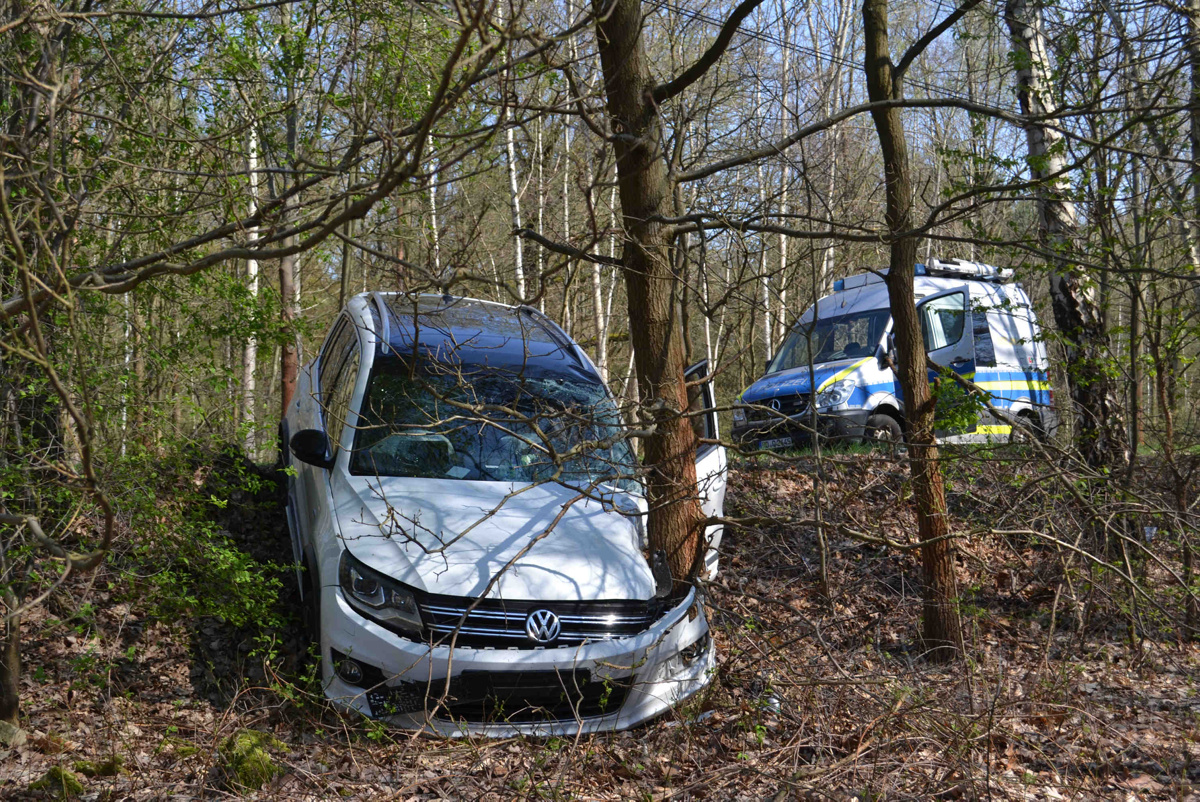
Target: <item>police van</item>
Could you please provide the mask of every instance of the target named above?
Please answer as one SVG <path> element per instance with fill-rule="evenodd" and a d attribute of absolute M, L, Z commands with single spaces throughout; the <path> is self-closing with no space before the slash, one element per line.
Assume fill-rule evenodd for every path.
<path fill-rule="evenodd" d="M 844 442 L 878 439 L 900 441 L 904 430 L 904 406 L 899 380 L 889 365 L 895 362 L 889 298 L 883 275 L 886 271 L 860 274 L 835 282 L 833 294 L 822 298 L 799 318 L 770 362 L 765 375 L 741 393 L 734 408 L 732 433 L 735 441 L 752 448 L 779 449 L 808 443 L 815 403 L 817 430 L 823 438 Z M 1041 437 L 1048 437 L 1057 426 L 1045 344 L 1028 296 L 1012 279 L 1012 270 L 962 260 L 933 261 L 915 266 L 917 310 L 928 355 L 934 363 L 956 371 L 990 394 L 990 403 L 1004 415 L 998 418 L 986 410 L 964 427 L 938 434 L 947 441 L 1005 440 L 1014 435 L 1010 415 Z"/>

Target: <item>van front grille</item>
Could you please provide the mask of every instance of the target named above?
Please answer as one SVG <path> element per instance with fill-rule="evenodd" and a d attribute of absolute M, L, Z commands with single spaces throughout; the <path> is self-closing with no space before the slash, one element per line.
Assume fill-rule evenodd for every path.
<path fill-rule="evenodd" d="M 783 417 L 794 417 L 804 413 L 808 407 L 808 395 L 794 395 L 756 401 L 753 406 L 747 408 L 746 415 L 748 421 L 781 421 Z"/>

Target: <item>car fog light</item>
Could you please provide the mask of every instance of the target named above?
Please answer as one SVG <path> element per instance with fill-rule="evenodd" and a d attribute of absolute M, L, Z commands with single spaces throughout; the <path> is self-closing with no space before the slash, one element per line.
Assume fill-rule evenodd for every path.
<path fill-rule="evenodd" d="M 348 684 L 357 686 L 361 685 L 364 675 L 363 667 L 356 661 L 350 658 L 345 658 L 339 662 L 336 668 L 339 677 Z"/>
<path fill-rule="evenodd" d="M 706 631 L 702 636 L 689 646 L 681 650 L 679 655 L 685 663 L 690 664 L 694 663 L 696 659 L 703 655 L 707 650 L 710 639 L 709 632 Z"/>

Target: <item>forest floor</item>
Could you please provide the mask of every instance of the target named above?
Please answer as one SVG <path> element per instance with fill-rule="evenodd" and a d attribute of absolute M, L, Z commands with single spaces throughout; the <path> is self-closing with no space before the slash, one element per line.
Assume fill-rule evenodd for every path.
<path fill-rule="evenodd" d="M 250 623 L 238 629 L 211 617 L 172 622 L 153 620 L 127 590 L 134 578 L 113 566 L 53 597 L 24 620 L 23 726 L 30 732 L 27 744 L 0 754 L 0 797 L 51 798 L 61 791 L 34 788 L 55 766 L 74 774 L 84 799 L 221 798 L 789 800 L 1028 799 L 1200 800 L 1200 704 L 1197 647 L 1178 643 L 1167 626 L 1155 637 L 1129 637 L 1137 599 L 1079 567 L 1064 575 L 1064 553 L 992 533 L 959 540 L 958 577 L 963 598 L 969 660 L 944 666 L 924 660 L 917 638 L 919 565 L 913 553 L 834 534 L 828 544 L 828 597 L 821 591 L 819 543 L 810 525 L 781 523 L 727 531 L 719 579 L 709 585 L 710 616 L 718 645 L 718 667 L 708 690 L 683 708 L 630 732 L 580 737 L 445 740 L 399 732 L 331 709 L 312 694 L 293 584 L 285 580 L 275 605 L 287 621 L 264 651 L 262 629 Z M 735 517 L 811 520 L 817 495 L 824 519 L 912 543 L 915 527 L 906 466 L 885 456 L 859 455 L 824 464 L 819 476 L 811 461 L 738 460 L 731 474 L 727 512 Z M 949 496 L 956 529 L 978 529 L 978 516 L 1031 518 L 1011 509 L 1019 492 L 1012 465 L 998 460 L 949 474 Z M 232 499 L 220 519 L 235 543 L 260 561 L 286 562 L 291 555 L 277 497 L 269 488 L 257 498 Z M 227 767 L 229 737 L 251 730 L 271 735 L 260 743 L 266 782 L 257 792 L 234 788 Z"/>

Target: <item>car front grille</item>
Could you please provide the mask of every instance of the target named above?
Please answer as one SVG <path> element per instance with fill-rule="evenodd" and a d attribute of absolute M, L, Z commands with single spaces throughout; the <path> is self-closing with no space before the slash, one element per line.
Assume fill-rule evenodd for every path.
<path fill-rule="evenodd" d="M 433 680 L 427 684 L 407 681 L 374 687 L 365 694 L 373 716 L 381 716 L 428 711 L 437 719 L 478 723 L 523 723 L 552 720 L 576 720 L 612 714 L 619 710 L 628 694 L 631 678 L 615 679 L 611 678 L 593 679 L 588 669 L 556 671 L 465 671 L 451 679 L 448 686 L 445 680 Z"/>
<path fill-rule="evenodd" d="M 544 602 L 426 596 L 418 603 L 427 636 L 434 643 L 471 648 L 533 648 L 577 646 L 585 642 L 629 637 L 645 632 L 666 610 L 666 605 L 652 601 Z M 527 624 L 530 614 L 547 610 L 557 618 L 560 628 L 559 636 L 551 640 L 539 641 L 527 635 Z"/>

